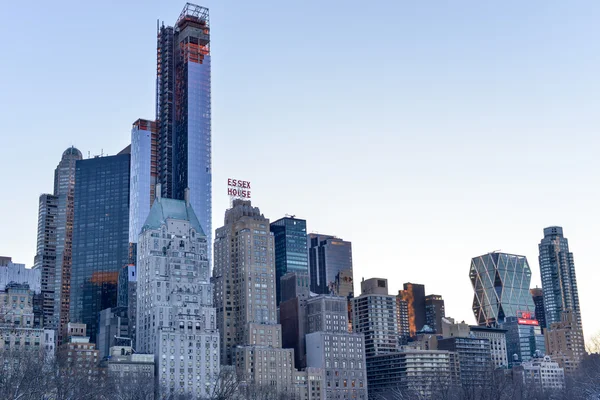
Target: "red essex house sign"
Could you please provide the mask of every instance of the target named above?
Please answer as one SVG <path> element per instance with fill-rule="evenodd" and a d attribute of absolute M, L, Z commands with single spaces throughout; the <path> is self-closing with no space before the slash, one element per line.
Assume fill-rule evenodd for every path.
<path fill-rule="evenodd" d="M 228 195 L 232 197 L 244 199 L 251 199 L 251 182 L 237 179 L 233 179 L 229 178 L 228 181 Z"/>
<path fill-rule="evenodd" d="M 518 324 L 523 325 L 531 325 L 538 326 L 539 322 L 533 317 L 531 312 L 527 311 L 517 311 Z"/>

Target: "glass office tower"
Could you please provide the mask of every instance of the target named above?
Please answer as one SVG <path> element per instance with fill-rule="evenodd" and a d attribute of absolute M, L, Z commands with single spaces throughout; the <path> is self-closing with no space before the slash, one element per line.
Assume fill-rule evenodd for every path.
<path fill-rule="evenodd" d="M 162 197 L 168 198 L 183 199 L 185 190 L 189 188 L 190 200 L 210 244 L 212 240 L 212 176 L 211 153 L 211 85 L 209 12 L 207 8 L 187 3 L 180 15 L 174 27 L 162 25 L 158 30 L 157 45 L 157 99 L 156 116 L 158 123 L 158 180 L 162 188 Z M 212 250 L 209 245 L 209 259 Z"/>
<path fill-rule="evenodd" d="M 495 252 L 472 258 L 470 269 L 470 278 L 474 292 L 473 309 L 478 325 L 495 327 L 499 323 L 503 323 L 507 317 L 516 317 L 519 311 L 526 311 L 534 313 L 535 309 L 529 290 L 531 277 L 531 271 L 525 256 Z"/>
<path fill-rule="evenodd" d="M 157 179 L 157 131 L 155 122 L 141 119 L 138 119 L 133 125 L 131 135 L 131 155 L 130 178 L 129 235 L 129 242 L 133 244 L 137 243 L 143 225 L 149 213 L 154 198 Z"/>
<path fill-rule="evenodd" d="M 539 245 L 539 260 L 545 312 L 546 326 L 562 321 L 561 312 L 568 310 L 572 310 L 575 314 L 577 322 L 581 328 L 581 318 L 573 254 L 569 250 L 568 240 L 563 235 L 563 227 L 553 226 L 544 229 L 544 237 Z"/>
<path fill-rule="evenodd" d="M 73 235 L 73 251 L 71 285 L 71 299 L 70 316 L 71 322 L 85 323 L 91 340 L 95 342 L 97 330 L 98 313 L 105 308 L 111 308 L 117 306 L 117 289 L 119 272 L 128 262 L 129 234 L 129 224 L 130 154 L 120 154 L 115 156 L 99 157 L 78 161 L 76 165 Z"/>
<path fill-rule="evenodd" d="M 276 303 L 278 307 L 281 300 L 281 279 L 287 272 L 294 272 L 308 275 L 308 265 L 307 242 L 306 221 L 292 217 L 285 217 L 270 224 L 271 230 L 274 236 L 275 248 L 276 282 Z"/>
<path fill-rule="evenodd" d="M 309 243 L 309 264 L 311 284 L 311 291 L 318 294 L 334 294 L 338 296 L 349 297 L 353 297 L 353 280 L 352 251 L 351 242 L 345 241 L 334 236 L 312 233 L 308 235 Z"/>

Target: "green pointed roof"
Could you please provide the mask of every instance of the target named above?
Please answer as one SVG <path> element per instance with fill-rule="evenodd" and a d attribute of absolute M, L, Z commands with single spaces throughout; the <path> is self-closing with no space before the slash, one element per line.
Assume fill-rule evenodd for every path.
<path fill-rule="evenodd" d="M 166 198 L 157 198 L 154 203 L 146 220 L 142 228 L 142 232 L 143 232 L 149 229 L 160 229 L 162 225 L 166 224 L 166 220 L 169 219 L 189 221 L 192 227 L 201 235 L 206 236 L 195 213 L 190 205 L 186 201 Z"/>

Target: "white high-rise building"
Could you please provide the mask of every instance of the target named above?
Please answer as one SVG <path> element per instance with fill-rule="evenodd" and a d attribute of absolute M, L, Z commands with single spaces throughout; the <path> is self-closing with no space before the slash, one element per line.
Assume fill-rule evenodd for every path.
<path fill-rule="evenodd" d="M 161 192 L 157 187 L 157 197 L 143 226 L 138 242 L 137 261 L 138 280 L 137 291 L 137 352 L 154 354 L 157 373 L 157 382 L 161 393 L 188 394 L 198 398 L 210 395 L 218 378 L 220 365 L 219 336 L 216 324 L 216 314 L 212 304 L 212 292 L 207 254 L 207 240 L 198 219 L 189 202 L 189 196 L 186 192 L 186 201 L 159 197 Z"/>

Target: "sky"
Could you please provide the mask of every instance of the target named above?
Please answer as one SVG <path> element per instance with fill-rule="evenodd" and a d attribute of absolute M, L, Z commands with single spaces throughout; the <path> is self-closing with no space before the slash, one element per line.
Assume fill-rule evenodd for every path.
<path fill-rule="evenodd" d="M 352 241 L 356 293 L 362 278 L 386 277 L 394 294 L 406 282 L 426 284 L 426 293 L 444 296 L 447 316 L 476 323 L 471 309 L 473 294 L 468 274 L 471 257 L 498 250 L 527 256 L 532 272 L 532 288 L 540 284 L 537 246 L 546 226 L 562 225 L 575 259 L 585 336 L 600 332 L 597 303 L 599 226 L 600 116 L 600 2 L 524 1 L 485 2 L 355 1 L 207 0 L 201 4 L 210 8 L 212 68 L 213 227 L 221 226 L 228 203 L 226 184 L 228 177 L 252 181 L 253 202 L 271 221 L 290 213 L 307 220 L 308 229 Z M 115 154 L 129 143 L 131 124 L 138 118 L 154 119 L 157 19 L 173 25 L 185 2 L 159 0 L 20 2 L 3 1 L 0 35 L 3 39 L 0 67 L 0 181 L 0 253 L 32 267 L 35 252 L 39 195 L 53 190 L 53 172 L 65 148 L 74 145 L 85 155 Z"/>

